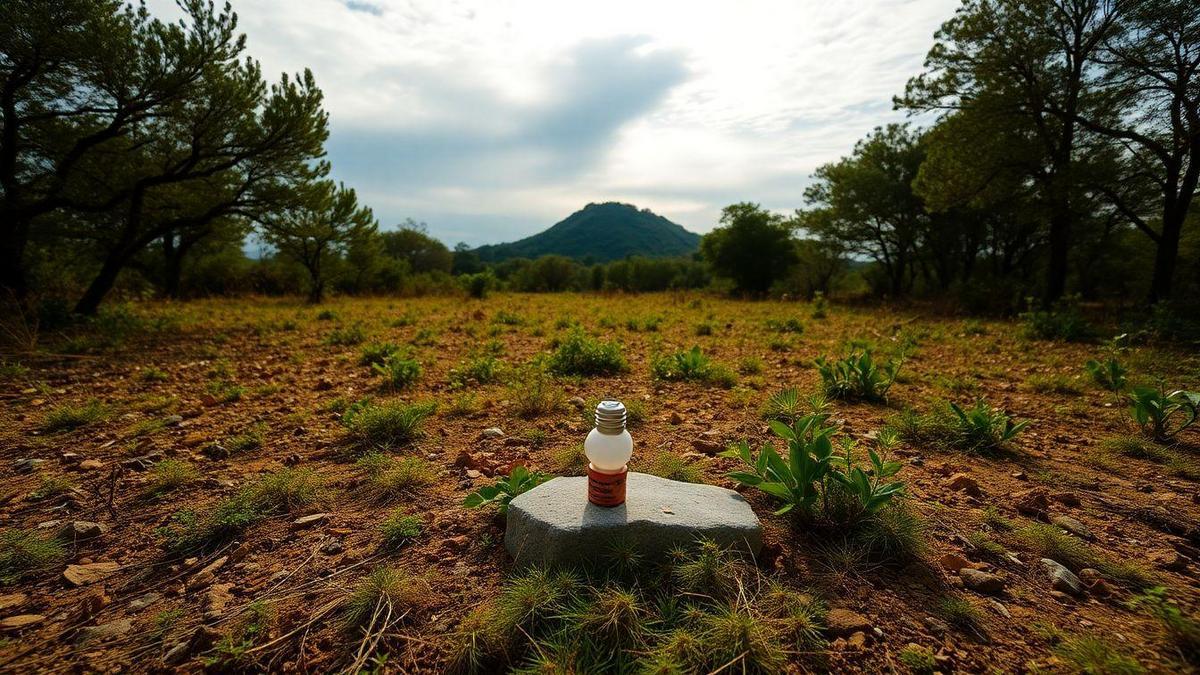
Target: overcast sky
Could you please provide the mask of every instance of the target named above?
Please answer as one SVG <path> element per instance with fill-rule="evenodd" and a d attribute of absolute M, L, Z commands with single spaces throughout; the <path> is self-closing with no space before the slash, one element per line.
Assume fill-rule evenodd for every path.
<path fill-rule="evenodd" d="M 777 2 L 558 1 L 342 0 L 232 0 L 252 56 L 260 60 L 269 78 L 310 67 L 324 92 L 332 123 L 328 150 L 335 177 L 354 187 L 387 229 L 409 217 L 428 223 L 430 232 L 450 245 L 463 240 L 473 245 L 507 241 L 538 232 L 591 201 L 624 201 L 648 208 L 698 233 L 712 229 L 724 205 L 747 200 L 784 212 L 802 205 L 802 192 L 814 167 L 848 153 L 854 142 L 879 124 L 904 119 L 891 109 L 891 98 L 919 68 L 937 27 L 954 12 L 958 0 L 785 0 Z M 178 17 L 173 0 L 149 0 L 150 9 L 164 18 Z"/>

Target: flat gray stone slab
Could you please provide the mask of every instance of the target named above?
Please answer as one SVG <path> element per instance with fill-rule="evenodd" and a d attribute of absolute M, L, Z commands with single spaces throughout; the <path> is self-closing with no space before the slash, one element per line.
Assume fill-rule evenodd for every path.
<path fill-rule="evenodd" d="M 748 502 L 736 492 L 716 486 L 673 481 L 646 474 L 629 472 L 626 503 L 617 507 L 599 507 L 587 502 L 587 477 L 561 477 L 555 478 L 513 499 L 507 513 L 506 547 L 518 566 L 566 564 L 597 560 L 603 556 L 611 542 L 624 540 L 647 558 L 660 557 L 676 545 L 690 545 L 700 538 L 708 538 L 720 544 L 757 554 L 762 547 L 762 527 Z"/>

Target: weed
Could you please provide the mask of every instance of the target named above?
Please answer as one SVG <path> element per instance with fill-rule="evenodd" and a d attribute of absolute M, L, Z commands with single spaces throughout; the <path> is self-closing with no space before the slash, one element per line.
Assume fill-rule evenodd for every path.
<path fill-rule="evenodd" d="M 109 408 L 95 399 L 91 399 L 82 405 L 66 404 L 56 407 L 47 414 L 41 426 L 42 430 L 48 433 L 55 433 L 74 430 L 100 421 L 109 416 Z"/>
<path fill-rule="evenodd" d="M 477 508 L 485 505 L 496 504 L 501 515 L 505 514 L 509 504 L 513 498 L 539 485 L 553 477 L 536 471 L 530 472 L 524 465 L 515 465 L 508 476 L 500 478 L 494 485 L 482 487 L 467 496 L 463 503 L 467 508 Z"/>
<path fill-rule="evenodd" d="M 1147 590 L 1131 599 L 1128 604 L 1132 609 L 1141 609 L 1159 621 L 1164 632 L 1168 638 L 1177 648 L 1184 659 L 1193 664 L 1200 663 L 1200 618 L 1186 614 L 1182 608 L 1170 599 L 1166 588 L 1159 586 Z"/>
<path fill-rule="evenodd" d="M 361 449 L 384 449 L 408 443 L 422 436 L 421 424 L 436 411 L 436 404 L 367 403 L 361 407 L 348 409 L 342 416 L 342 422 Z"/>
<path fill-rule="evenodd" d="M 1034 392 L 1045 394 L 1070 395 L 1080 395 L 1083 391 L 1074 380 L 1061 375 L 1033 375 L 1028 378 L 1025 384 Z"/>
<path fill-rule="evenodd" d="M 671 569 L 672 579 L 682 590 L 718 599 L 732 598 L 737 592 L 748 572 L 745 562 L 733 551 L 722 547 L 712 540 L 701 540 L 693 550 L 682 549 L 674 552 L 675 562 Z"/>
<path fill-rule="evenodd" d="M 707 356 L 703 354 L 697 345 L 690 350 L 676 353 L 672 355 L 652 355 L 651 360 L 651 376 L 655 379 L 673 381 L 695 381 L 729 388 L 736 384 L 736 374 L 726 367 L 714 362 Z"/>
<path fill-rule="evenodd" d="M 1109 639 L 1087 636 L 1075 636 L 1064 640 L 1054 648 L 1055 655 L 1072 666 L 1073 670 L 1086 675 L 1139 675 L 1145 671 L 1136 659 L 1118 650 Z"/>
<path fill-rule="evenodd" d="M 163 382 L 168 380 L 170 376 L 165 370 L 155 367 L 147 367 L 142 370 L 139 375 L 139 379 L 144 382 L 148 382 L 152 383 L 157 382 Z"/>
<path fill-rule="evenodd" d="M 1077 297 L 1068 297 L 1059 301 L 1049 310 L 1038 310 L 1034 308 L 1033 299 L 1028 299 L 1028 310 L 1020 315 L 1025 324 L 1025 332 L 1027 337 L 1044 340 L 1083 341 L 1091 339 L 1094 335 L 1094 329 L 1085 320 L 1079 310 Z"/>
<path fill-rule="evenodd" d="M 901 650 L 898 658 L 902 664 L 915 674 L 920 675 L 928 675 L 936 672 L 939 666 L 932 649 L 911 642 Z"/>
<path fill-rule="evenodd" d="M 473 415 L 481 409 L 481 407 L 474 392 L 464 392 L 456 395 L 452 398 L 446 411 L 446 415 L 452 417 L 465 417 Z"/>
<path fill-rule="evenodd" d="M 830 362 L 823 356 L 816 359 L 815 364 L 821 377 L 824 391 L 829 397 L 847 399 L 859 399 L 869 401 L 883 401 L 896 378 L 903 360 L 890 360 L 883 364 L 878 364 L 874 361 L 870 349 L 860 351 L 851 351 L 846 357 Z"/>
<path fill-rule="evenodd" d="M 145 489 L 144 494 L 150 497 L 157 497 L 199 480 L 199 473 L 193 465 L 183 460 L 171 459 L 166 459 L 153 465 L 150 470 L 150 479 Z"/>
<path fill-rule="evenodd" d="M 46 500 L 66 494 L 76 489 L 76 484 L 69 477 L 54 475 L 42 475 L 40 478 L 40 485 L 28 496 L 33 500 Z"/>
<path fill-rule="evenodd" d="M 935 607 L 936 614 L 948 624 L 961 630 L 969 630 L 977 633 L 982 631 L 982 615 L 976 606 L 966 599 L 956 595 L 949 595 L 942 598 Z"/>
<path fill-rule="evenodd" d="M 790 317 L 786 319 L 779 319 L 771 318 L 766 320 L 765 325 L 767 330 L 779 333 L 803 334 L 804 326 L 800 320 L 794 317 Z"/>
<path fill-rule="evenodd" d="M 710 321 L 706 321 L 696 325 L 694 329 L 694 334 L 700 337 L 713 335 L 715 331 L 715 325 Z"/>
<path fill-rule="evenodd" d="M 367 336 L 361 325 L 356 323 L 349 327 L 343 328 L 336 328 L 327 335 L 324 340 L 325 344 L 331 346 L 353 346 L 358 345 L 366 341 Z"/>
<path fill-rule="evenodd" d="M 763 405 L 761 413 L 764 418 L 770 420 L 778 420 L 790 425 L 802 416 L 806 410 L 806 404 L 799 391 L 796 387 L 788 387 L 770 395 Z"/>
<path fill-rule="evenodd" d="M 10 585 L 29 578 L 36 574 L 59 566 L 66 557 L 62 542 L 47 534 L 31 530 L 9 530 L 0 534 L 0 585 Z"/>
<path fill-rule="evenodd" d="M 391 390 L 399 390 L 413 385 L 418 381 L 422 373 L 422 369 L 419 362 L 413 359 L 405 358 L 398 354 L 392 354 L 382 363 L 376 363 L 372 365 L 372 370 L 383 379 L 384 387 Z"/>
<path fill-rule="evenodd" d="M 457 367 L 450 370 L 449 381 L 453 388 L 461 388 L 475 385 L 490 384 L 500 380 L 504 370 L 504 363 L 493 354 L 484 353 L 476 355 L 461 363 Z"/>
<path fill-rule="evenodd" d="M 1193 424 L 1200 413 L 1200 392 L 1177 390 L 1168 394 L 1161 388 L 1137 387 L 1128 395 L 1131 406 L 1131 413 L 1144 432 L 1158 442 L 1168 442 L 1179 433 Z M 1177 414 L 1182 420 L 1171 423 Z"/>
<path fill-rule="evenodd" d="M 1108 577 L 1133 587 L 1142 588 L 1150 585 L 1153 577 L 1152 573 L 1135 562 L 1129 561 L 1114 561 L 1096 552 L 1084 542 L 1066 533 L 1052 525 L 1035 523 L 1015 531 L 1012 537 L 1021 545 L 1035 552 L 1038 556 L 1054 560 L 1076 572 L 1086 568 L 1095 568 Z"/>
<path fill-rule="evenodd" d="M 398 509 L 389 514 L 382 524 L 381 529 L 383 540 L 382 544 L 385 549 L 395 550 L 420 536 L 424 526 L 424 521 L 420 516 L 408 514 Z"/>
<path fill-rule="evenodd" d="M 230 403 L 235 402 L 241 399 L 245 392 L 245 387 L 231 380 L 225 379 L 221 379 L 210 382 L 206 386 L 207 393 L 218 403 Z"/>
<path fill-rule="evenodd" d="M 1096 360 L 1090 360 L 1086 362 L 1085 367 L 1095 383 L 1102 388 L 1115 393 L 1123 392 L 1127 386 L 1127 371 L 1115 357 L 1111 357 L 1104 362 L 1100 362 Z"/>
<path fill-rule="evenodd" d="M 752 672 L 781 672 L 786 656 L 778 639 L 777 633 L 772 624 L 757 617 L 742 605 L 719 608 L 714 614 L 706 615 L 699 627 L 702 642 L 708 647 L 706 654 L 709 668 L 719 667 L 737 660 L 740 670 Z"/>
<path fill-rule="evenodd" d="M 821 320 L 827 318 L 828 302 L 824 293 L 820 291 L 816 291 L 813 296 L 812 303 L 812 310 L 810 315 L 813 320 Z"/>
<path fill-rule="evenodd" d="M 765 366 L 763 360 L 757 356 L 747 356 L 740 360 L 738 366 L 738 372 L 744 375 L 758 375 L 762 373 Z"/>
<path fill-rule="evenodd" d="M 629 369 L 621 352 L 621 346 L 615 342 L 602 342 L 589 336 L 580 329 L 575 329 L 559 344 L 549 359 L 548 368 L 551 373 L 561 376 L 588 376 L 616 375 Z"/>
<path fill-rule="evenodd" d="M 386 617 L 399 617 L 420 612 L 429 606 L 433 598 L 433 592 L 428 579 L 397 568 L 379 568 L 370 573 L 364 580 L 357 585 L 346 602 L 345 623 L 348 628 L 367 628 L 384 625 Z"/>
<path fill-rule="evenodd" d="M 957 445 L 960 449 L 978 451 L 997 450 L 1020 434 L 1028 425 L 1028 421 L 1014 422 L 1002 411 L 992 407 L 982 400 L 977 400 L 972 408 L 965 410 L 953 402 L 948 404 L 956 419 Z"/>
<path fill-rule="evenodd" d="M 232 629 L 214 645 L 212 653 L 203 659 L 205 667 L 218 672 L 230 672 L 254 670 L 255 659 L 251 650 L 268 639 L 274 619 L 274 613 L 266 602 L 258 600 L 247 606 L 242 617 L 236 622 Z"/>
<path fill-rule="evenodd" d="M 418 457 L 406 457 L 398 459 L 378 452 L 369 452 L 357 461 L 357 466 L 364 471 L 366 477 L 362 488 L 374 501 L 386 501 L 436 483 L 438 471 L 435 466 L 425 459 Z"/>
<path fill-rule="evenodd" d="M 392 356 L 400 353 L 400 348 L 394 343 L 387 342 L 385 343 L 373 343 L 363 346 L 360 352 L 359 364 L 366 366 L 382 365 Z"/>
<path fill-rule="evenodd" d="M 585 475 L 589 463 L 581 444 L 558 447 L 551 452 L 551 466 L 556 474 L 572 476 Z"/>
<path fill-rule="evenodd" d="M 703 475 L 700 467 L 677 454 L 665 449 L 657 452 L 651 457 L 647 465 L 642 468 L 646 473 L 671 480 L 692 483 L 703 483 Z"/>
<path fill-rule="evenodd" d="M 332 310 L 326 309 L 319 312 L 316 316 L 316 320 L 321 321 L 331 321 L 336 320 L 337 314 Z"/>
<path fill-rule="evenodd" d="M 537 366 L 530 366 L 521 370 L 509 385 L 509 396 L 512 402 L 514 414 L 527 419 L 546 415 L 561 409 L 565 398 L 563 392 L 550 375 Z"/>

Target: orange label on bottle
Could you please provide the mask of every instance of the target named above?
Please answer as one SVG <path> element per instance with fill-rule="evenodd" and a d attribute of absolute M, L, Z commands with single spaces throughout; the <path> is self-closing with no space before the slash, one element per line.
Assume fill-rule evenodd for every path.
<path fill-rule="evenodd" d="M 603 507 L 612 507 L 624 504 L 626 497 L 626 483 L 628 472 L 627 467 L 616 473 L 607 473 L 599 471 L 589 464 L 588 469 L 588 500 L 593 504 Z"/>

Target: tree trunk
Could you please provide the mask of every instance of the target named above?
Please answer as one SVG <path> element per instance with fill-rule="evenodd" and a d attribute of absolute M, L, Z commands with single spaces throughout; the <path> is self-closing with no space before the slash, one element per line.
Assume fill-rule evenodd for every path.
<path fill-rule="evenodd" d="M 28 289 L 25 273 L 23 257 L 26 239 L 22 234 L 24 228 L 15 223 L 11 223 L 4 228 L 3 234 L 0 238 L 0 288 L 22 302 L 27 297 Z"/>
<path fill-rule="evenodd" d="M 1177 260 L 1182 227 L 1183 222 L 1186 216 L 1186 210 L 1176 209 L 1172 212 L 1164 213 L 1161 235 L 1157 244 L 1149 300 L 1151 304 L 1170 299 L 1174 272 Z"/>
<path fill-rule="evenodd" d="M 1068 209 L 1058 208 L 1051 217 L 1049 238 L 1050 242 L 1049 264 L 1047 271 L 1045 303 L 1047 307 L 1061 298 L 1065 291 L 1068 272 L 1070 241 L 1071 237 L 1071 216 Z"/>
<path fill-rule="evenodd" d="M 126 255 L 113 253 L 107 257 L 102 267 L 74 308 L 74 313 L 92 317 L 97 311 L 100 304 L 106 295 L 114 286 L 119 274 L 126 262 Z"/>

